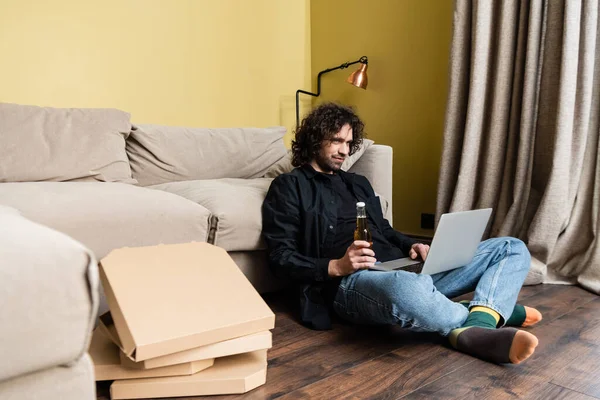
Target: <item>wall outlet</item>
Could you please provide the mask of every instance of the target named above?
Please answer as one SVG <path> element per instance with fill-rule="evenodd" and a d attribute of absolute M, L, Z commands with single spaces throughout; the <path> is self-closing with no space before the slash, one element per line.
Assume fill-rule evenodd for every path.
<path fill-rule="evenodd" d="M 434 214 L 425 213 L 421 213 L 421 228 L 424 229 L 429 229 L 433 230 L 434 228 L 435 217 Z"/>

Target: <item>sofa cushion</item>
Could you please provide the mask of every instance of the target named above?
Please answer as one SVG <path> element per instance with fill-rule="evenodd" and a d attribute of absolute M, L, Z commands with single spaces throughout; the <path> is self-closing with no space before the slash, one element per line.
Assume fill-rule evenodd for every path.
<path fill-rule="evenodd" d="M 96 385 L 94 377 L 94 368 L 89 356 L 84 356 L 75 363 L 67 367 L 63 366 L 42 370 L 31 374 L 23 375 L 7 381 L 0 382 L 0 399 L 5 400 L 34 400 L 43 399 L 54 400 L 58 399 L 63 400 L 96 400 Z"/>
<path fill-rule="evenodd" d="M 261 237 L 262 225 L 262 219 L 261 208 L 272 179 L 265 178 L 249 179 L 230 179 L 204 180 L 173 182 L 150 187 L 181 196 L 207 208 L 215 218 L 216 229 L 212 243 L 230 251 L 239 251 L 265 249 L 265 244 Z"/>
<path fill-rule="evenodd" d="M 128 113 L 114 109 L 87 109 L 42 107 L 0 103 L 0 178 L 0 182 L 51 181 L 98 181 L 134 183 L 125 149 L 125 140 L 129 133 L 131 127 Z"/>
<path fill-rule="evenodd" d="M 130 160 L 133 176 L 143 186 L 179 181 L 226 178 L 251 178 L 263 176 L 266 170 L 285 156 L 286 151 L 283 139 L 285 127 L 261 128 L 224 128 L 216 129 L 175 127 L 152 125 L 136 125 L 127 141 L 127 152 Z"/>
<path fill-rule="evenodd" d="M 13 213 L 1 213 L 0 218 L 0 303 L 0 320 L 2 324 L 0 331 L 1 354 L 0 361 L 0 381 L 43 369 L 69 364 L 79 358 L 86 352 L 98 305 L 98 294 L 99 280 L 96 260 L 88 249 L 68 236 Z"/>
<path fill-rule="evenodd" d="M 253 251 L 266 249 L 266 245 L 262 237 L 262 204 L 272 181 L 270 178 L 239 179 L 225 178 L 227 179 L 174 182 L 151 186 L 149 189 L 155 189 L 172 193 L 190 200 L 210 210 L 212 216 L 211 231 L 209 235 L 209 242 L 221 247 L 228 251 Z M 384 216 L 388 207 L 387 199 L 379 196 Z"/>
<path fill-rule="evenodd" d="M 131 247 L 151 245 L 162 243 L 168 244 L 207 240 L 210 212 L 205 208 L 181 197 L 168 193 L 120 183 L 78 183 L 31 182 L 0 184 L 0 203 L 16 208 L 26 217 L 65 233 L 78 240 L 91 249 L 99 260 L 114 249 L 127 246 Z"/>
<path fill-rule="evenodd" d="M 0 204 L 0 215 L 5 214 L 21 215 L 19 211 L 17 209 Z"/>

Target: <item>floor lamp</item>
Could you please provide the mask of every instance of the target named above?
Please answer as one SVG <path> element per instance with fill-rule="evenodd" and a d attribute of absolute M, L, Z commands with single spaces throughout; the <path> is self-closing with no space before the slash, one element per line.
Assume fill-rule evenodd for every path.
<path fill-rule="evenodd" d="M 317 79 L 317 92 L 315 93 L 299 90 L 296 91 L 296 130 L 299 126 L 299 94 L 301 93 L 316 97 L 320 96 L 321 88 L 321 76 L 329 72 L 339 69 L 344 69 L 354 64 L 361 63 L 361 66 L 348 77 L 347 82 L 355 86 L 363 89 L 367 89 L 368 79 L 367 75 L 368 59 L 366 56 L 362 56 L 359 60 L 344 63 L 336 67 L 323 70 L 324 71 L 319 72 Z"/>

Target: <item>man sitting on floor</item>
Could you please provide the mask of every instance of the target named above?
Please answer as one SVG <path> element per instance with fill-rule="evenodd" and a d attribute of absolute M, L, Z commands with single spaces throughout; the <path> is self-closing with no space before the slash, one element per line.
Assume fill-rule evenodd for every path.
<path fill-rule="evenodd" d="M 273 181 L 263 204 L 263 234 L 268 247 L 270 264 L 277 275 L 289 278 L 298 284 L 302 321 L 315 329 L 329 329 L 331 325 L 329 313 L 331 309 L 343 319 L 360 324 L 394 324 L 416 331 L 435 332 L 448 337 L 453 347 L 468 354 L 497 363 L 520 363 L 533 354 L 538 341 L 532 333 L 506 326 L 527 327 L 542 319 L 538 310 L 516 304 L 517 297 L 529 269 L 530 255 L 523 241 L 508 237 L 490 239 L 481 243 L 472 261 L 467 266 L 430 276 L 403 271 L 382 272 L 369 270 L 375 263 L 409 256 L 426 258 L 429 248 L 394 230 L 384 218 L 379 200 L 366 177 L 340 170 L 344 160 L 358 149 L 362 142 L 364 125 L 351 108 L 329 103 L 317 107 L 302 122 L 292 143 L 292 164 L 296 167 L 292 172 L 280 175 Z M 357 202 L 366 202 L 373 243 L 353 240 Z M 473 301 L 461 304 L 448 299 L 474 291 Z"/>

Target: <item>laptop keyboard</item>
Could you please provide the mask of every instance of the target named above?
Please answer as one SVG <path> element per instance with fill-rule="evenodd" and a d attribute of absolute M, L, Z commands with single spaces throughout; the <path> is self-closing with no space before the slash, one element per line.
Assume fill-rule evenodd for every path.
<path fill-rule="evenodd" d="M 397 268 L 400 270 L 417 273 L 417 274 L 421 273 L 422 270 L 424 265 L 424 262 L 420 262 L 420 263 L 408 265 L 403 267 Z"/>

